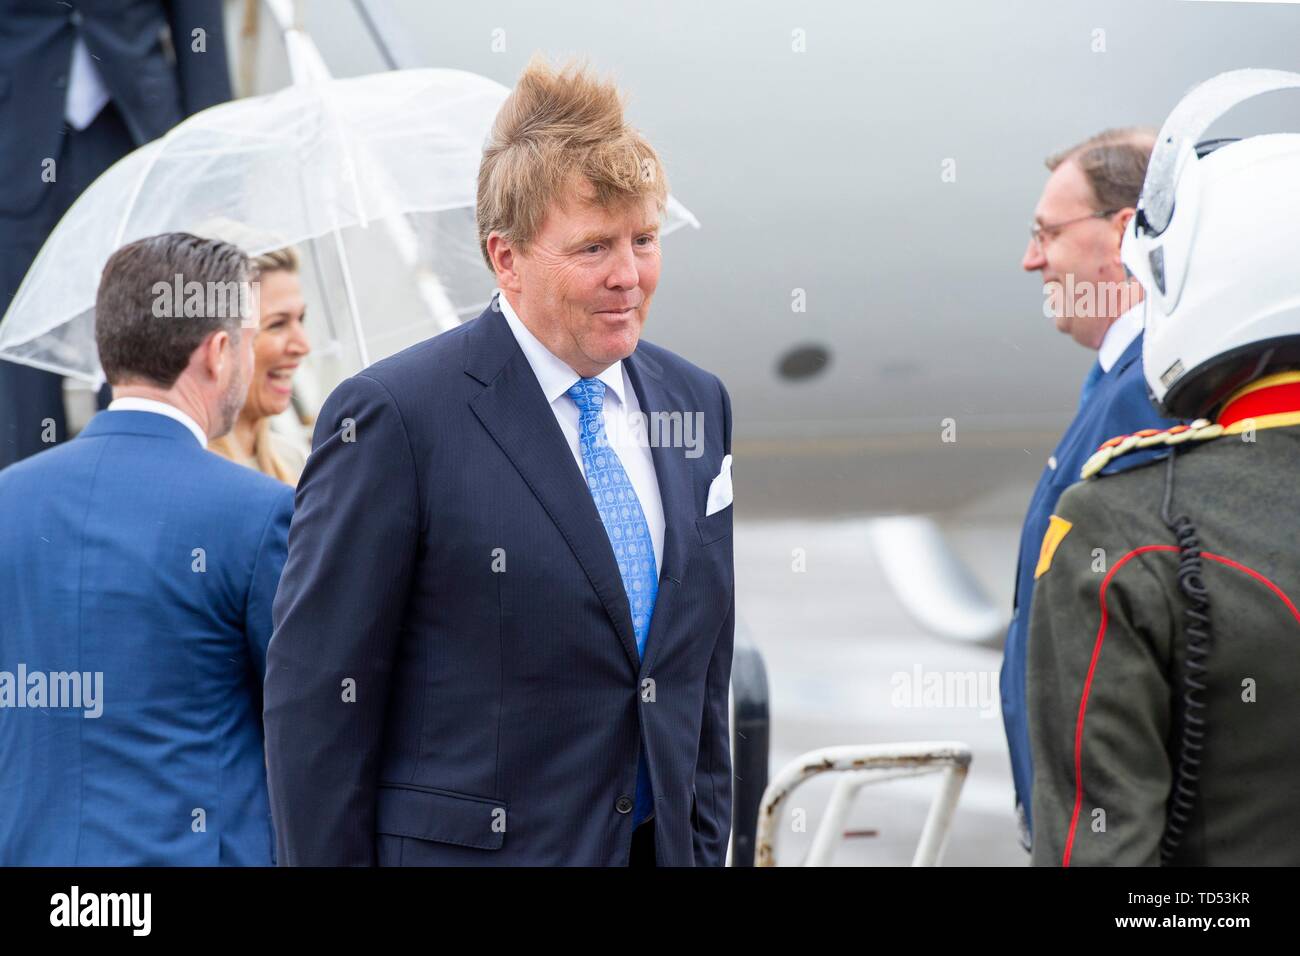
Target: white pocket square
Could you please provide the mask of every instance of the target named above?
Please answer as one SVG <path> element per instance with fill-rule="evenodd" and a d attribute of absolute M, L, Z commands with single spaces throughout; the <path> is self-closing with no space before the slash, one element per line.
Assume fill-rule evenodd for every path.
<path fill-rule="evenodd" d="M 732 455 L 728 454 L 723 458 L 719 474 L 712 480 L 708 494 L 706 508 L 706 516 L 711 515 L 733 504 L 732 471 Z"/>

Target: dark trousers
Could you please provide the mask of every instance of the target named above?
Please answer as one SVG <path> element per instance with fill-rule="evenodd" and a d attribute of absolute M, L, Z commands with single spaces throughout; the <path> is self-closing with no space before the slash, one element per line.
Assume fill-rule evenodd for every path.
<path fill-rule="evenodd" d="M 25 274 L 51 231 L 79 195 L 108 167 L 135 147 L 119 111 L 110 101 L 88 128 L 80 132 L 67 127 L 54 167 L 55 180 L 46 184 L 41 198 L 33 208 L 18 212 L 7 210 L 0 213 L 0 317 L 6 312 Z M 49 447 L 50 422 L 56 443 L 67 439 L 61 376 L 0 359 L 0 469 Z M 42 157 L 33 157 L 30 176 L 42 176 Z M 5 135 L 22 136 L 22 130 L 12 130 Z"/>
<path fill-rule="evenodd" d="M 634 831 L 628 865 L 632 867 L 657 867 L 655 849 L 655 826 L 653 818 L 639 825 Z"/>

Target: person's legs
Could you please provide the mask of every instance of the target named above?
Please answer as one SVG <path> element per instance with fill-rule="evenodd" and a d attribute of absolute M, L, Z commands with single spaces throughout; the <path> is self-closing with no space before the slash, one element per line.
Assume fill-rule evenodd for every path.
<path fill-rule="evenodd" d="M 0 316 L 4 314 L 46 238 L 74 201 L 103 171 L 133 148 L 131 137 L 116 107 L 110 101 L 86 131 L 67 130 L 55 167 L 55 176 L 35 208 L 22 214 L 0 214 Z M 51 435 L 55 443 L 67 439 L 61 376 L 6 361 L 0 361 L 0 469 L 51 446 Z M 105 394 L 100 394 L 100 408 L 106 404 Z"/>
<path fill-rule="evenodd" d="M 4 360 L 0 360 L 0 469 L 52 446 L 48 440 L 61 441 L 67 438 L 61 376 Z M 55 194 L 51 191 L 46 193 L 33 211 L 18 215 L 0 215 L 0 321 L 8 308 L 46 235 L 60 215 Z"/>

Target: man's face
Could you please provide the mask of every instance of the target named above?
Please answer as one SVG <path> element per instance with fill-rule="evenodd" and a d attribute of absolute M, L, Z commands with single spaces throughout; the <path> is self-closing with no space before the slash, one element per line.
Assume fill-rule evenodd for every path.
<path fill-rule="evenodd" d="M 552 203 L 537 235 L 524 252 L 514 248 L 505 256 L 510 270 L 498 274 L 503 290 L 510 292 L 512 304 L 529 329 L 548 349 L 581 376 L 592 377 L 634 352 L 660 275 L 659 216 L 653 199 L 638 200 L 619 208 L 605 209 L 590 204 L 593 189 L 585 182 L 582 189 L 569 191 L 566 203 Z"/>
<path fill-rule="evenodd" d="M 1126 216 L 1085 219 L 1056 230 L 1050 228 L 1044 231 L 1041 250 L 1031 239 L 1021 263 L 1025 271 L 1041 271 L 1045 288 L 1052 283 L 1066 284 L 1066 276 L 1073 275 L 1073 297 L 1069 285 L 1052 297 L 1052 304 L 1061 303 L 1054 316 L 1057 329 L 1085 347 L 1098 349 L 1112 320 L 1117 319 L 1115 289 L 1127 279 L 1118 257 Z M 1035 210 L 1035 224 L 1047 227 L 1088 216 L 1097 211 L 1092 191 L 1085 175 L 1074 161 L 1061 163 L 1048 179 Z M 1084 297 L 1084 290 L 1091 286 L 1091 297 Z"/>
<path fill-rule="evenodd" d="M 218 437 L 229 432 L 238 418 L 247 396 L 249 383 L 253 373 L 254 363 L 254 345 L 257 329 L 241 325 L 230 342 L 233 354 L 227 383 L 221 393 L 216 424 L 222 427 L 211 437 Z"/>

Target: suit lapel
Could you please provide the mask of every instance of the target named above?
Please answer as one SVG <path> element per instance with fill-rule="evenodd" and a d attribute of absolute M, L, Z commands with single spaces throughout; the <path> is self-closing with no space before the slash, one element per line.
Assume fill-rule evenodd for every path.
<path fill-rule="evenodd" d="M 1141 359 L 1143 347 L 1143 333 L 1139 332 L 1134 339 L 1115 362 L 1110 371 L 1104 378 L 1111 378 L 1118 379 L 1119 375 L 1130 365 Z"/>
<path fill-rule="evenodd" d="M 502 315 L 490 306 L 467 331 L 466 372 L 486 386 L 470 403 L 471 409 L 516 468 L 566 540 L 604 606 L 634 668 L 639 664 L 629 605 L 613 551 L 585 481 L 536 378 Z"/>
<path fill-rule="evenodd" d="M 649 672 L 655 657 L 667 638 L 667 630 L 671 624 L 670 615 L 692 554 L 692 536 L 697 535 L 695 527 L 695 509 L 691 487 L 689 464 L 684 448 L 663 447 L 661 443 L 652 441 L 651 452 L 665 517 L 663 560 L 655 606 L 646 645 L 646 657 L 642 673 Z M 662 366 L 643 351 L 637 351 L 625 361 L 631 383 L 637 394 L 642 413 L 650 423 L 655 412 L 689 414 L 688 404 L 666 380 Z M 646 431 L 653 438 L 657 432 L 651 425 Z"/>

